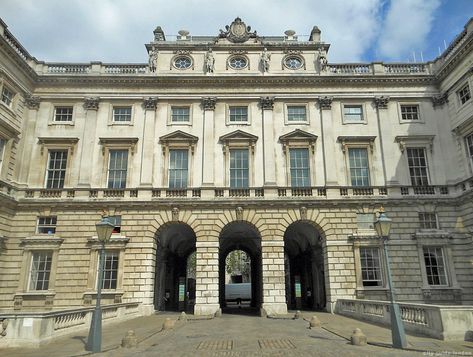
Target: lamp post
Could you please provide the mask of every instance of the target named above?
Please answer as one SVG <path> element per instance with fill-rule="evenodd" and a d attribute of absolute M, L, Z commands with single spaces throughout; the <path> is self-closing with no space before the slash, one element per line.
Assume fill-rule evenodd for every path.
<path fill-rule="evenodd" d="M 104 270 L 105 243 L 108 242 L 111 236 L 114 226 L 107 217 L 103 217 L 101 221 L 96 224 L 96 228 L 99 244 L 100 242 L 99 261 L 99 268 L 97 282 L 97 288 L 96 305 L 92 317 L 91 326 L 89 332 L 86 349 L 93 352 L 101 352 L 102 326 L 101 294 Z"/>
<path fill-rule="evenodd" d="M 395 295 L 393 286 L 387 247 L 387 239 L 388 241 L 392 220 L 385 215 L 383 207 L 381 207 L 378 219 L 375 221 L 374 225 L 378 235 L 381 239 L 382 237 L 386 263 L 387 277 L 389 287 L 390 299 L 390 311 L 391 323 L 392 341 L 393 347 L 402 349 L 407 347 L 407 342 L 401 317 L 399 305 L 395 301 Z"/>

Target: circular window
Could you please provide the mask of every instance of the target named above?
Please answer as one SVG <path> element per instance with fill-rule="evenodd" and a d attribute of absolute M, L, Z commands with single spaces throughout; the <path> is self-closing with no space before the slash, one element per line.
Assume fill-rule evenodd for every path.
<path fill-rule="evenodd" d="M 297 56 L 289 56 L 285 58 L 284 63 L 287 68 L 292 69 L 298 69 L 302 67 L 303 65 L 303 59 Z"/>
<path fill-rule="evenodd" d="M 229 66 L 234 69 L 242 69 L 246 67 L 248 63 L 246 58 L 242 56 L 234 56 L 229 59 Z"/>
<path fill-rule="evenodd" d="M 174 66 L 179 69 L 186 69 L 191 67 L 192 63 L 192 59 L 186 56 L 180 56 L 174 59 Z"/>

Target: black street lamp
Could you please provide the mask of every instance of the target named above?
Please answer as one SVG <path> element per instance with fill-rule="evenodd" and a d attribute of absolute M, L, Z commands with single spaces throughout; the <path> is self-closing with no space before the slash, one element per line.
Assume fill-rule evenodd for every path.
<path fill-rule="evenodd" d="M 114 226 L 107 217 L 103 217 L 101 221 L 96 224 L 96 228 L 98 239 L 101 245 L 99 254 L 99 267 L 97 283 L 97 290 L 96 305 L 92 317 L 91 326 L 89 332 L 86 349 L 93 352 L 101 352 L 102 328 L 101 290 L 103 282 L 104 266 L 105 244 L 110 239 Z"/>
<path fill-rule="evenodd" d="M 393 347 L 403 349 L 407 347 L 407 342 L 401 317 L 401 314 L 399 306 L 395 301 L 395 295 L 393 286 L 387 247 L 387 241 L 389 238 L 392 220 L 385 215 L 383 207 L 380 207 L 379 216 L 374 225 L 378 236 L 382 238 L 386 262 L 387 278 L 389 287 L 390 303 L 391 330 Z"/>

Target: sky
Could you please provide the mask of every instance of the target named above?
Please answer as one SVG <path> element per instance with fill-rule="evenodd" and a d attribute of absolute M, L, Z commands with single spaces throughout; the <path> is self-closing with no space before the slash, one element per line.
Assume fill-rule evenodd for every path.
<path fill-rule="evenodd" d="M 147 54 L 144 44 L 153 40 L 153 31 L 158 25 L 162 27 L 168 40 L 174 39 L 179 30 L 186 29 L 193 35 L 215 36 L 238 16 L 261 36 L 283 35 L 287 29 L 295 30 L 300 40 L 307 40 L 313 25 L 318 26 L 322 32 L 322 41 L 332 44 L 327 58 L 330 63 L 383 61 L 388 62 L 427 61 L 435 59 L 442 50 L 461 32 L 473 13 L 473 0 L 242 0 L 236 1 L 218 0 L 0 0 L 0 16 L 14 35 L 33 57 L 48 62 L 79 62 L 101 61 L 105 63 L 147 63 Z"/>

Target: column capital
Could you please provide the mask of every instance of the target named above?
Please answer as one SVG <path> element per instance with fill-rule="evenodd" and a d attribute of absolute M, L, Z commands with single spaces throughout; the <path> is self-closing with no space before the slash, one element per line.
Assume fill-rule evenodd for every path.
<path fill-rule="evenodd" d="M 385 96 L 374 97 L 374 102 L 377 108 L 380 109 L 387 109 L 390 98 L 391 97 Z"/>
<path fill-rule="evenodd" d="M 331 109 L 331 105 L 332 105 L 333 98 L 328 96 L 323 96 L 325 97 L 319 97 L 318 99 L 319 107 L 322 109 Z"/>
<path fill-rule="evenodd" d="M 439 106 L 443 106 L 444 104 L 448 103 L 448 93 L 445 93 L 442 95 L 435 96 L 431 98 L 432 100 L 433 107 L 435 108 Z"/>
<path fill-rule="evenodd" d="M 216 103 L 217 99 L 216 97 L 203 97 L 201 102 L 202 104 L 203 109 L 207 111 L 207 110 L 211 111 L 215 110 Z"/>
<path fill-rule="evenodd" d="M 99 97 L 86 97 L 84 100 L 84 108 L 87 110 L 93 110 L 97 111 L 99 106 Z"/>
<path fill-rule="evenodd" d="M 157 108 L 157 104 L 158 98 L 156 97 L 148 97 L 143 99 L 143 106 L 145 110 L 156 110 Z"/>
<path fill-rule="evenodd" d="M 40 102 L 40 98 L 39 96 L 35 96 L 28 94 L 27 94 L 25 98 L 25 102 L 26 106 L 30 109 L 36 110 L 39 109 Z"/>
<path fill-rule="evenodd" d="M 267 96 L 265 97 L 261 97 L 260 100 L 260 104 L 263 110 L 273 110 L 274 100 L 274 98 L 272 97 Z"/>

